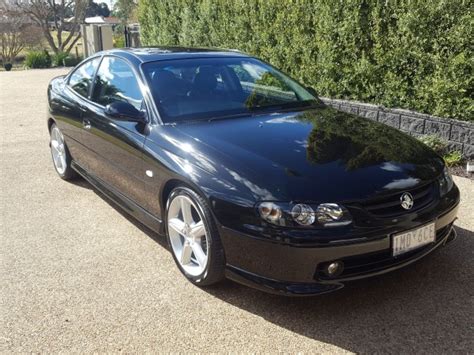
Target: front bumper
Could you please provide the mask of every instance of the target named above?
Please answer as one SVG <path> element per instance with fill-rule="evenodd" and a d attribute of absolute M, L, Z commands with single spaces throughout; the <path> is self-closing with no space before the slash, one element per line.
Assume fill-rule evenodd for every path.
<path fill-rule="evenodd" d="M 419 216 L 408 225 L 404 225 L 402 230 L 408 230 L 434 220 L 436 231 L 436 241 L 432 243 L 398 257 L 393 257 L 391 253 L 391 233 L 369 241 L 352 243 L 346 245 L 308 246 L 295 245 L 259 238 L 221 226 L 220 231 L 226 254 L 227 263 L 226 276 L 231 279 L 240 283 L 272 293 L 288 295 L 311 295 L 329 292 L 342 288 L 344 282 L 375 276 L 392 271 L 410 264 L 424 257 L 448 242 L 454 239 L 456 233 L 453 227 L 453 223 L 456 218 L 459 204 L 459 193 L 456 187 L 457 197 L 450 209 L 440 212 L 432 211 L 428 214 Z M 342 260 L 345 265 L 343 273 L 337 277 L 331 279 L 321 272 L 322 267 L 330 261 Z"/>

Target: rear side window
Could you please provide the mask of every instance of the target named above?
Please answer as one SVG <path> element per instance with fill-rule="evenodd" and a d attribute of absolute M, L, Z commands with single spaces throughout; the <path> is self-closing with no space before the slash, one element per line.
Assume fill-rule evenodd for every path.
<path fill-rule="evenodd" d="M 76 92 L 82 96 L 87 98 L 88 96 L 90 87 L 92 83 L 93 77 L 99 63 L 100 58 L 95 58 L 90 60 L 83 64 L 74 71 L 70 77 L 69 82 L 69 86 Z"/>
<path fill-rule="evenodd" d="M 123 101 L 131 104 L 140 111 L 142 105 L 143 97 L 134 73 L 130 66 L 123 60 L 115 57 L 104 57 L 97 73 L 92 98 L 93 101 L 101 105 L 105 106 L 117 101 Z"/>

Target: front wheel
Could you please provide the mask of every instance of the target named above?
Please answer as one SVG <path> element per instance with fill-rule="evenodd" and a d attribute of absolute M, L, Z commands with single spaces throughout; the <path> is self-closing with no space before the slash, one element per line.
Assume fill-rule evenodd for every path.
<path fill-rule="evenodd" d="M 63 135 L 59 128 L 56 124 L 52 124 L 50 132 L 50 143 L 51 153 L 53 160 L 53 164 L 57 173 L 61 178 L 65 180 L 69 180 L 75 178 L 78 174 L 71 168 L 71 162 L 72 160 L 68 149 L 65 143 Z"/>
<path fill-rule="evenodd" d="M 173 257 L 181 272 L 185 275 L 188 280 L 197 285 L 204 286 L 214 284 L 224 279 L 225 258 L 221 241 L 210 210 L 205 200 L 191 189 L 183 187 L 179 187 L 174 189 L 171 193 L 167 203 L 166 216 L 167 235 Z"/>

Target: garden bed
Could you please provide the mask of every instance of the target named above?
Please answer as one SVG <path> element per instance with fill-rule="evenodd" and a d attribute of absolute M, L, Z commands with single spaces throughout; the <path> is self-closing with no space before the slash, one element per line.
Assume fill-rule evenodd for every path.
<path fill-rule="evenodd" d="M 461 165 L 457 166 L 449 167 L 449 171 L 450 171 L 452 175 L 458 176 L 474 180 L 474 174 L 472 173 L 467 172 L 466 167 Z"/>

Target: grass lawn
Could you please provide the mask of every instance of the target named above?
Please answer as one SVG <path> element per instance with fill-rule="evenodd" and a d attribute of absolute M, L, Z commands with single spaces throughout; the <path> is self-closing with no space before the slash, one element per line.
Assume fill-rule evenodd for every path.
<path fill-rule="evenodd" d="M 48 43 L 46 39 L 42 37 L 40 42 L 35 47 L 29 48 L 25 48 L 19 53 L 11 70 L 20 70 L 24 69 L 23 62 L 25 57 L 27 53 L 33 50 L 41 50 L 46 49 L 53 56 L 53 52 Z M 75 56 L 77 53 L 79 56 L 83 56 L 82 37 L 76 43 L 70 52 L 70 54 Z M 64 42 L 68 38 L 69 32 L 63 31 L 61 35 Z M 57 43 L 57 31 L 51 31 L 51 35 L 52 35 L 56 45 Z M 5 71 L 3 65 L 0 65 L 0 71 Z"/>
<path fill-rule="evenodd" d="M 73 55 L 79 54 L 79 56 L 83 56 L 82 36 L 76 43 L 70 52 Z M 61 35 L 63 42 L 66 40 L 69 35 L 69 32 L 65 32 L 63 31 Z M 54 39 L 56 44 L 57 44 L 57 35 L 56 31 L 52 31 L 51 33 Z M 44 40 L 44 47 L 49 49 L 49 46 L 46 40 Z M 77 53 L 76 51 L 77 48 Z"/>
<path fill-rule="evenodd" d="M 39 50 L 46 49 L 51 54 L 53 54 L 53 52 L 49 45 L 47 41 L 43 36 L 41 40 L 41 41 L 38 45 L 33 48 L 26 48 L 21 51 L 18 55 L 19 57 L 24 56 L 30 51 L 33 50 Z M 82 38 L 80 38 L 70 52 L 72 55 L 76 55 L 76 49 L 77 47 L 77 52 L 79 56 L 83 56 Z M 63 42 L 68 38 L 69 32 L 67 32 L 63 31 L 61 35 Z M 51 34 L 53 38 L 56 45 L 57 45 L 57 32 L 55 31 L 51 31 Z"/>

